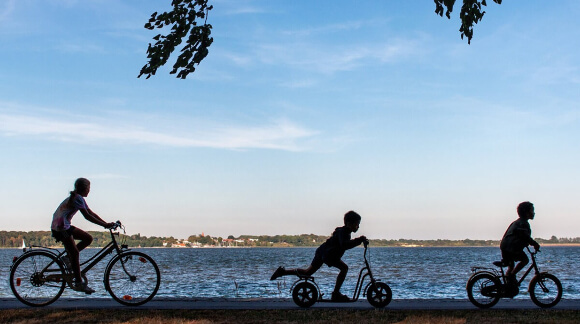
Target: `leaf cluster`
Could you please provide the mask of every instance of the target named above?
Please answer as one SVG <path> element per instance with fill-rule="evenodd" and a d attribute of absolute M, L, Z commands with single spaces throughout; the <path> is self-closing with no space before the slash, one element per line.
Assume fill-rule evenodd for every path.
<path fill-rule="evenodd" d="M 486 0 L 479 1 L 477 0 L 463 0 L 463 4 L 460 13 L 461 25 L 460 30 L 462 40 L 466 35 L 469 45 L 473 35 L 473 26 L 483 19 L 485 12 L 482 10 L 483 6 L 487 6 Z M 453 10 L 456 0 L 434 0 L 436 7 L 435 13 L 442 17 L 445 10 L 446 18 L 450 19 L 450 15 Z M 501 4 L 502 0 L 493 0 L 496 4 Z"/>
<path fill-rule="evenodd" d="M 207 23 L 207 19 L 209 12 L 214 7 L 208 4 L 208 0 L 172 0 L 173 11 L 160 13 L 154 12 L 144 28 L 151 30 L 170 27 L 170 31 L 167 35 L 159 34 L 152 38 L 157 42 L 153 46 L 150 42 L 147 51 L 148 63 L 143 66 L 138 77 L 145 75 L 147 79 L 154 75 L 159 67 L 165 65 L 174 51 L 182 42 L 185 38 L 185 43 L 170 73 L 177 74 L 177 78 L 185 79 L 188 74 L 195 71 L 195 65 L 200 63 L 209 53 L 208 49 L 214 41 L 211 35 L 212 25 Z"/>

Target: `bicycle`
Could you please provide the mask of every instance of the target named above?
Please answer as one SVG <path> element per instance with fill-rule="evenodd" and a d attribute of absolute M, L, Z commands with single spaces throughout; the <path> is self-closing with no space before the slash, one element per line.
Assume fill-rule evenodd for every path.
<path fill-rule="evenodd" d="M 158 291 L 160 284 L 160 272 L 158 266 L 152 258 L 143 252 L 133 251 L 122 241 L 120 246 L 115 236 L 120 236 L 118 229 L 122 230 L 125 235 L 125 227 L 118 220 L 113 227 L 109 229 L 111 241 L 91 258 L 81 264 L 81 276 L 86 283 L 86 273 L 110 254 L 115 254 L 108 262 L 104 272 L 104 282 L 105 288 L 114 300 L 124 305 L 131 306 L 136 306 L 144 304 L 152 299 Z M 25 250 L 19 257 L 14 257 L 9 276 L 11 290 L 17 299 L 27 305 L 36 307 L 49 305 L 54 302 L 60 297 L 67 286 L 72 289 L 74 274 L 69 265 L 63 261 L 66 251 L 40 246 L 33 246 Z"/>
<path fill-rule="evenodd" d="M 366 284 L 363 294 L 371 305 L 377 308 L 382 308 L 388 305 L 392 299 L 392 292 L 389 286 L 385 283 L 378 280 L 373 276 L 369 262 L 367 258 L 367 253 L 369 241 L 364 241 L 364 251 L 363 255 L 365 266 L 360 270 L 352 299 L 346 302 L 354 302 L 358 300 L 360 296 L 365 278 L 370 277 L 370 282 Z M 320 289 L 312 276 L 298 275 L 299 279 L 293 283 L 291 288 L 293 300 L 299 307 L 307 308 L 313 305 L 317 302 L 334 302 L 329 299 L 323 299 L 323 294 L 320 294 Z"/>
<path fill-rule="evenodd" d="M 540 250 L 532 252 L 527 246 L 527 249 L 532 261 L 530 266 L 517 282 L 517 285 L 509 285 L 506 277 L 503 268 L 509 266 L 503 260 L 493 262 L 494 265 L 500 268 L 500 272 L 496 268 L 476 267 L 471 268 L 473 273 L 469 279 L 466 286 L 469 300 L 476 306 L 480 308 L 489 308 L 497 304 L 500 298 L 514 298 L 519 292 L 519 287 L 527 276 L 533 269 L 535 273 L 529 284 L 528 290 L 531 299 L 538 307 L 547 308 L 555 306 L 560 300 L 562 296 L 562 287 L 561 283 L 557 277 L 547 272 L 540 272 L 536 262 L 536 255 Z"/>

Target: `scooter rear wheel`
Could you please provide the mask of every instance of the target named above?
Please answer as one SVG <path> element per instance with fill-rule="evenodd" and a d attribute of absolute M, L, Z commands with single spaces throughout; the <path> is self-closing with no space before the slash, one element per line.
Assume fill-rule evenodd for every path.
<path fill-rule="evenodd" d="M 373 306 L 377 308 L 382 308 L 388 305 L 392 299 L 392 292 L 390 288 L 386 283 L 382 282 L 376 282 L 373 284 L 369 285 L 366 293 L 368 302 Z"/>
<path fill-rule="evenodd" d="M 307 308 L 313 305 L 318 299 L 318 292 L 314 284 L 305 281 L 297 284 L 293 290 L 292 294 L 293 300 L 299 307 Z"/>

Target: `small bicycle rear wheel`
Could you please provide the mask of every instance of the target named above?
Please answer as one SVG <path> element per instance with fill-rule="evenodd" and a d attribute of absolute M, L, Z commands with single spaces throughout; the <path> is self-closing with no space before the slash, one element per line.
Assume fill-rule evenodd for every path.
<path fill-rule="evenodd" d="M 297 284 L 294 288 L 292 292 L 293 301 L 299 306 L 305 308 L 312 307 L 318 299 L 318 293 L 317 289 L 315 285 L 306 281 L 304 281 Z"/>
<path fill-rule="evenodd" d="M 136 306 L 144 304 L 152 299 L 158 291 L 160 284 L 160 272 L 158 266 L 152 258 L 144 253 L 135 251 L 124 252 L 112 259 L 106 270 L 104 280 L 106 289 L 114 300 L 124 305 L 132 306 Z"/>
<path fill-rule="evenodd" d="M 476 306 L 480 308 L 489 308 L 497 304 L 501 296 L 501 284 L 498 278 L 488 273 L 480 273 L 471 277 L 468 282 L 466 287 L 469 300 Z"/>
<path fill-rule="evenodd" d="M 65 289 L 64 270 L 63 264 L 51 253 L 46 251 L 33 251 L 27 253 L 20 258 L 12 265 L 9 278 L 11 290 L 17 299 L 23 303 L 30 306 L 36 307 L 49 305 L 58 299 Z"/>
<path fill-rule="evenodd" d="M 375 282 L 375 284 L 370 284 L 366 292 L 367 299 L 369 303 L 373 306 L 377 308 L 382 308 L 388 305 L 392 299 L 392 292 L 390 288 L 386 283 L 382 282 Z"/>
<path fill-rule="evenodd" d="M 542 273 L 537 275 L 531 280 L 529 293 L 532 300 L 536 305 L 543 308 L 547 308 L 555 306 L 560 300 L 562 296 L 562 287 L 561 283 L 558 278 L 551 274 L 546 273 Z"/>

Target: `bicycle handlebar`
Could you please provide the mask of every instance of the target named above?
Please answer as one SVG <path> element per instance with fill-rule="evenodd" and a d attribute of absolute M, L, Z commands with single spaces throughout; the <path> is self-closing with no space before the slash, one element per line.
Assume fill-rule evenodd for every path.
<path fill-rule="evenodd" d="M 118 219 L 113 225 L 113 226 L 109 228 L 112 231 L 114 231 L 118 229 L 118 228 L 122 228 L 122 224 Z"/>
<path fill-rule="evenodd" d="M 533 252 L 528 246 L 526 248 L 530 254 L 534 255 L 540 252 L 541 252 L 539 248 L 537 249 L 535 249 L 535 247 Z"/>

